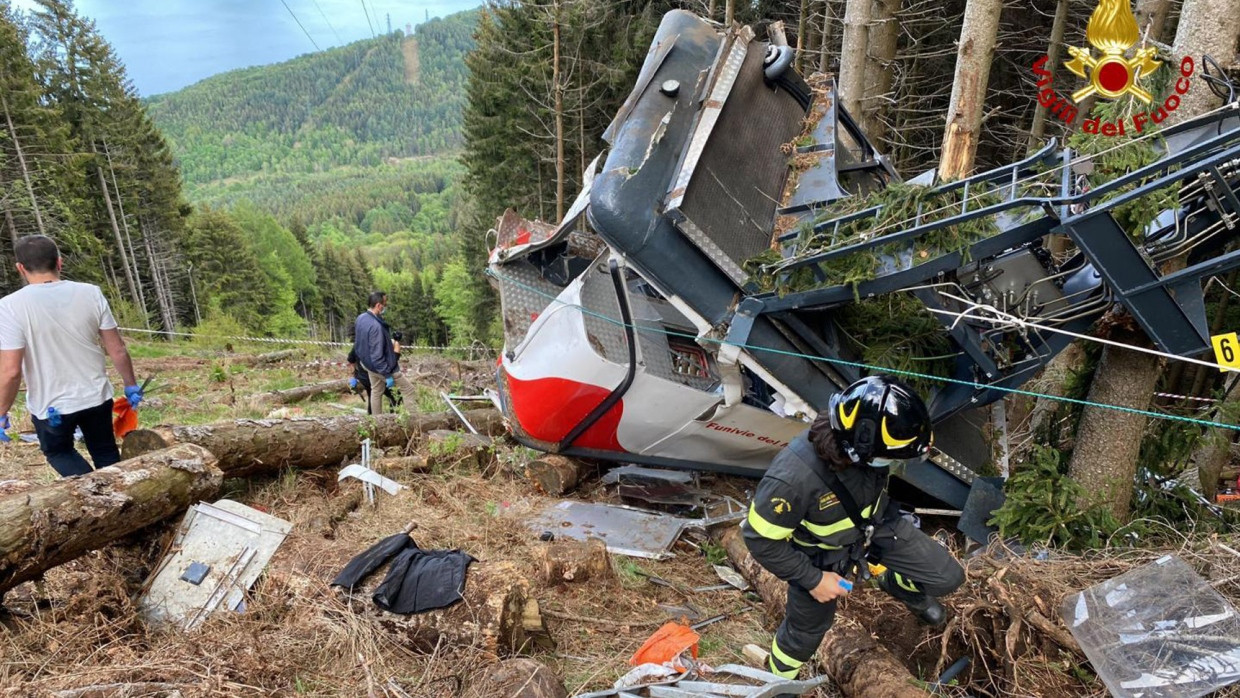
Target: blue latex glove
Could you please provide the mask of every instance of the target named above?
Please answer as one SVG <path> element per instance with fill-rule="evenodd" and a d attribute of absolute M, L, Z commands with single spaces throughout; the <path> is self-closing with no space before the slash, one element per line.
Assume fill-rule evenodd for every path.
<path fill-rule="evenodd" d="M 846 590 L 851 592 L 853 589 L 853 583 L 847 580 L 841 579 L 838 583 L 840 587 Z"/>
<path fill-rule="evenodd" d="M 124 386 L 124 393 L 131 407 L 136 408 L 143 399 L 143 392 L 141 387 L 137 385 Z"/>
<path fill-rule="evenodd" d="M 47 411 L 47 417 L 45 421 L 53 428 L 60 426 L 61 422 L 61 415 L 55 407 L 49 407 Z"/>
<path fill-rule="evenodd" d="M 11 427 L 11 421 L 8 414 L 0 415 L 0 442 L 11 442 L 11 439 L 7 433 L 7 432 Z"/>
<path fill-rule="evenodd" d="M 355 376 L 348 379 L 348 385 L 351 390 L 356 390 L 358 385 L 358 381 Z"/>
<path fill-rule="evenodd" d="M 394 386 L 394 379 L 392 376 L 388 376 L 385 381 L 386 387 L 390 389 Z"/>

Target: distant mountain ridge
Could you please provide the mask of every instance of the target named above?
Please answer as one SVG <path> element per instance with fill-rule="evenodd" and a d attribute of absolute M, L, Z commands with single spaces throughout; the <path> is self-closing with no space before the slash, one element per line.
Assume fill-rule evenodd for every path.
<path fill-rule="evenodd" d="M 192 199 L 196 188 L 214 182 L 263 174 L 320 172 L 339 166 L 373 166 L 396 160 L 456 151 L 461 145 L 461 119 L 468 71 L 463 58 L 472 48 L 477 11 L 468 11 L 420 24 L 410 38 L 399 32 L 299 57 L 282 63 L 225 72 L 175 92 L 149 98 L 147 110 L 174 149 Z"/>

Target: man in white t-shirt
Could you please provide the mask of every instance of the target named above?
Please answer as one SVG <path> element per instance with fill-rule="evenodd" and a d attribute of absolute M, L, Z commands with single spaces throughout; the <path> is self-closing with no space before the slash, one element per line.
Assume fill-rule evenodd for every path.
<path fill-rule="evenodd" d="M 34 235 L 20 238 L 15 245 L 16 268 L 28 285 L 0 300 L 0 416 L 0 430 L 10 428 L 8 412 L 15 400 L 24 374 L 26 382 L 26 404 L 33 421 L 40 445 L 51 466 L 63 477 L 92 472 L 92 467 L 74 448 L 74 433 L 79 427 L 96 469 L 112 465 L 121 460 L 112 425 L 113 389 L 106 373 L 105 352 L 125 382 L 125 396 L 134 408 L 143 399 L 129 355 L 107 302 L 98 286 L 60 279 L 62 260 L 55 242 L 46 236 Z"/>

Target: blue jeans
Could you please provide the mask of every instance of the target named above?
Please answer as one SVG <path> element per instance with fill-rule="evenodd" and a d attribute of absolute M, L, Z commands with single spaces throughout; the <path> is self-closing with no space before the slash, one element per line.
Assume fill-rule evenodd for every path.
<path fill-rule="evenodd" d="M 63 477 L 85 474 L 97 469 L 113 465 L 121 460 L 113 429 L 113 400 L 109 399 L 100 405 L 73 413 L 61 415 L 59 426 L 51 427 L 47 421 L 31 416 L 39 441 L 41 450 L 52 467 Z M 94 463 L 94 467 L 74 448 L 74 432 L 79 426 L 82 430 L 84 443 Z"/>

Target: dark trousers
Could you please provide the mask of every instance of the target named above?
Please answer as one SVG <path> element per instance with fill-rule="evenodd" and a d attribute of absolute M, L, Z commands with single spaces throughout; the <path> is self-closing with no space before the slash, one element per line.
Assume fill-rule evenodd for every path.
<path fill-rule="evenodd" d="M 894 575 L 896 593 L 891 594 L 905 603 L 927 596 L 937 597 L 949 595 L 964 582 L 964 570 L 946 549 L 902 517 L 892 524 L 884 526 L 871 543 L 871 555 L 888 568 L 887 575 Z M 812 658 L 834 618 L 837 602 L 820 603 L 805 589 L 796 584 L 789 584 L 785 618 L 777 630 L 772 647 L 770 667 L 774 672 L 787 677 L 794 677 L 801 666 Z M 820 569 L 841 573 L 847 563 L 845 551 L 810 552 Z"/>
<path fill-rule="evenodd" d="M 113 429 L 113 400 L 109 399 L 101 405 L 74 413 L 61 415 L 59 426 L 51 427 L 47 421 L 31 416 L 39 441 L 41 450 L 52 467 L 63 477 L 85 474 L 97 469 L 113 465 L 121 460 Z M 94 463 L 94 468 L 76 450 L 74 444 L 74 432 L 79 426 L 82 431 L 84 443 Z"/>

